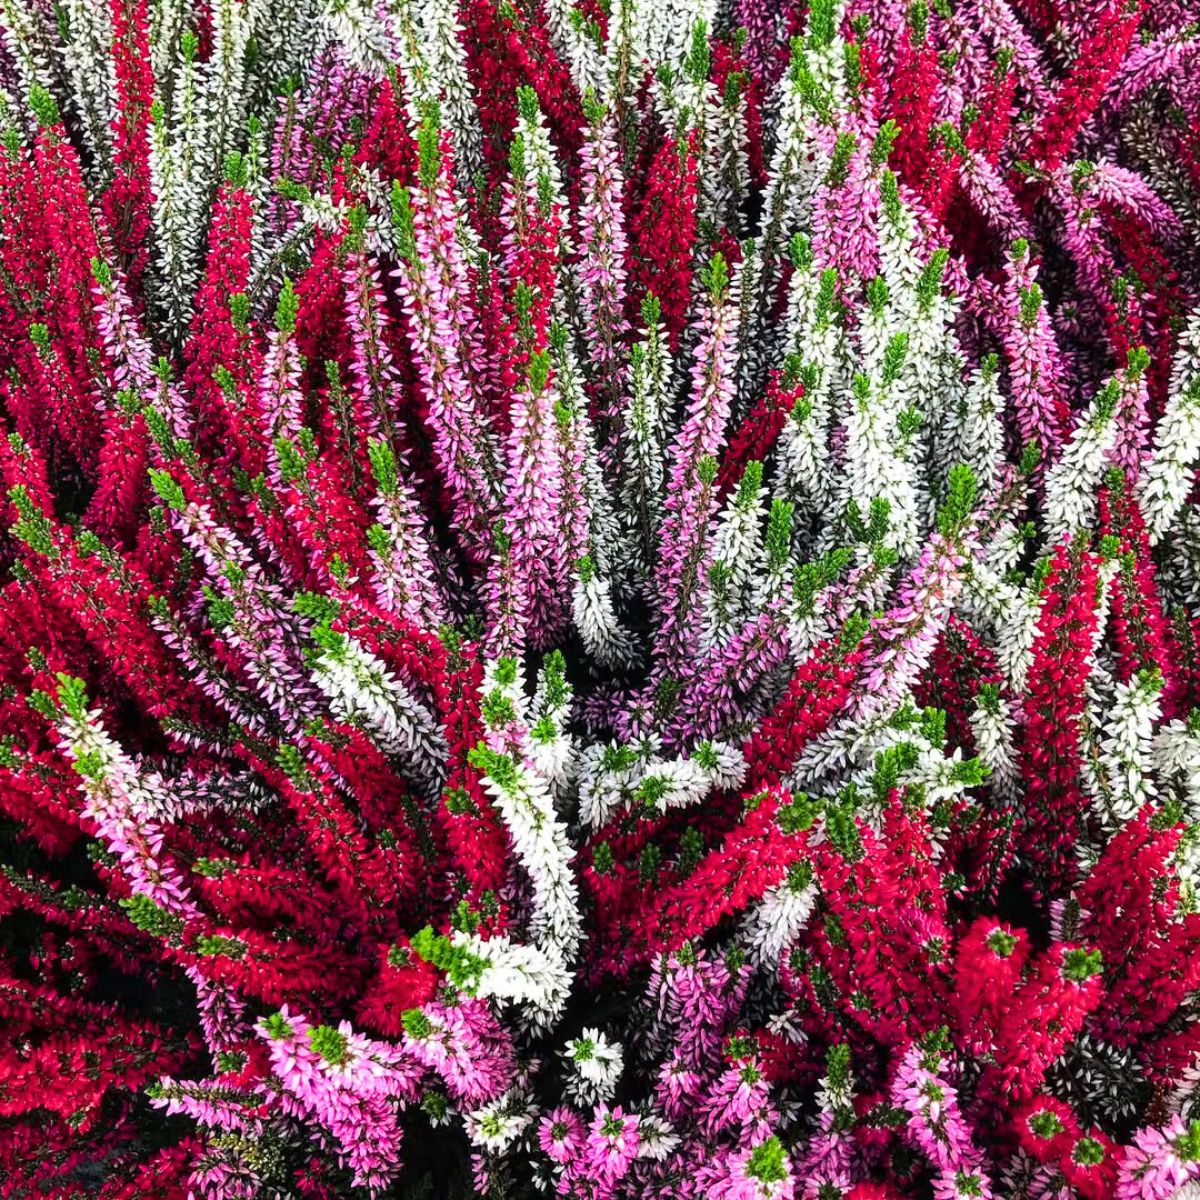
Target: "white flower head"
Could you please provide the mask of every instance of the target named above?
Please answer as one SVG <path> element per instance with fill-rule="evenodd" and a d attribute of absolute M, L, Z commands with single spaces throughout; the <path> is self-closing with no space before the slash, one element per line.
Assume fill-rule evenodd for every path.
<path fill-rule="evenodd" d="M 570 1066 L 566 1087 L 568 1094 L 581 1103 L 593 1104 L 610 1099 L 624 1064 L 622 1046 L 618 1043 L 612 1042 L 601 1032 L 593 1028 L 585 1028 L 579 1037 L 568 1042 L 562 1054 Z"/>

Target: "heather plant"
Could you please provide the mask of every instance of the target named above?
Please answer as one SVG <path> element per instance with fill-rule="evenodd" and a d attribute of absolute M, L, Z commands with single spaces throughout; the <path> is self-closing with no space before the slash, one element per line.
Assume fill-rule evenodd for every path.
<path fill-rule="evenodd" d="M 0 0 L 0 1198 L 311 1200 L 559 1195 L 584 1200 L 1196 1200 L 1200 1186 L 1200 10 L 1188 0 L 722 0 Z"/>

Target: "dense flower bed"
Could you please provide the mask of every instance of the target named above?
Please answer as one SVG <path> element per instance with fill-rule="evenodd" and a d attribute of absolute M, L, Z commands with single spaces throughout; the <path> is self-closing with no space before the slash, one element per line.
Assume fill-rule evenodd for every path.
<path fill-rule="evenodd" d="M 560 1196 L 676 1200 L 1186 1200 L 1200 1196 L 1200 315 L 1200 7 L 1186 0 L 464 0 L 0 0 L 0 1016 L 0 1197 L 237 1200 Z"/>

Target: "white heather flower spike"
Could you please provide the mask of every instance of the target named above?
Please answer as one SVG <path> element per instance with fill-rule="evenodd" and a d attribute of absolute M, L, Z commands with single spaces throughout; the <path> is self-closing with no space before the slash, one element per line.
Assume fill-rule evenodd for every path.
<path fill-rule="evenodd" d="M 1196 464 L 1200 454 L 1200 309 L 1191 316 L 1174 363 L 1166 407 L 1156 428 L 1152 450 L 1137 483 L 1137 497 L 1152 545 L 1157 543 L 1166 533 L 1179 513 L 1196 478 Z"/>
<path fill-rule="evenodd" d="M 427 789 L 436 790 L 444 775 L 446 754 L 445 740 L 431 714 L 388 669 L 385 664 L 365 650 L 354 638 L 327 630 L 314 630 L 322 648 L 312 661 L 312 680 L 329 701 L 331 712 L 340 719 L 360 725 L 384 752 L 407 761 Z"/>

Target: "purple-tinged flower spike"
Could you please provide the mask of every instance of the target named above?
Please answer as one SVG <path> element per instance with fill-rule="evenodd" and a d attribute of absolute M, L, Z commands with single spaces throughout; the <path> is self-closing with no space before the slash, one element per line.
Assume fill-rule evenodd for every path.
<path fill-rule="evenodd" d="M 1029 240 L 1033 233 L 1025 215 L 1017 205 L 999 168 L 980 150 L 969 150 L 959 163 L 959 181 L 973 205 L 998 236 L 1009 243 L 1022 239 Z"/>
<path fill-rule="evenodd" d="M 769 683 L 773 672 L 788 659 L 793 648 L 791 630 L 795 604 L 785 596 L 779 595 L 758 605 L 753 613 L 738 621 L 730 635 L 710 643 L 690 674 L 685 688 L 679 695 L 675 713 L 663 736 L 666 746 L 694 745 L 696 739 L 720 736 L 745 719 L 762 704 L 761 684 Z M 709 588 L 721 598 L 728 583 L 720 559 L 709 570 Z M 778 533 L 788 513 L 786 502 L 776 502 L 772 510 L 773 523 L 767 527 L 769 535 Z M 767 552 L 768 582 L 785 549 L 777 539 Z"/>
<path fill-rule="evenodd" d="M 249 1140 L 263 1137 L 270 1123 L 259 1113 L 268 1097 L 258 1092 L 239 1089 L 219 1080 L 178 1080 L 163 1076 L 149 1092 L 150 1105 L 173 1116 L 180 1115 L 189 1117 L 208 1133 L 236 1133 Z"/>
<path fill-rule="evenodd" d="M 82 816 L 90 823 L 110 854 L 117 858 L 134 894 L 126 905 L 136 922 L 138 906 L 144 906 L 178 927 L 200 913 L 180 867 L 164 849 L 165 827 L 182 816 L 179 804 L 157 773 L 140 768 L 104 731 L 99 710 L 88 709 L 84 681 L 65 675 L 59 675 L 56 700 L 39 691 L 30 701 L 57 726 L 62 747 L 75 769 L 84 801 Z"/>
<path fill-rule="evenodd" d="M 347 239 L 346 262 L 343 277 L 346 301 L 346 325 L 349 331 L 353 350 L 349 391 L 358 434 L 362 440 L 378 438 L 393 425 L 399 406 L 399 375 L 386 339 L 387 320 L 383 290 L 378 266 L 369 255 L 362 241 L 367 210 L 358 207 L 351 215 L 351 231 Z"/>
<path fill-rule="evenodd" d="M 625 1114 L 621 1107 L 610 1108 L 606 1103 L 597 1106 L 587 1131 L 579 1157 L 568 1163 L 558 1182 L 557 1195 L 569 1197 L 587 1195 L 599 1200 L 609 1200 L 617 1194 L 618 1185 L 624 1180 L 637 1156 L 639 1144 L 639 1118 L 633 1113 Z"/>
<path fill-rule="evenodd" d="M 499 507 L 498 451 L 470 376 L 470 362 L 475 359 L 476 332 L 462 309 L 463 298 L 455 289 L 455 276 L 465 273 L 458 244 L 458 218 L 452 194 L 442 172 L 435 142 L 432 150 L 426 147 L 422 171 L 423 185 L 411 194 L 398 184 L 393 188 L 392 209 L 400 265 L 395 274 L 413 335 L 413 356 L 429 405 L 427 418 L 434 454 L 453 499 L 456 524 L 468 552 L 476 562 L 486 560 L 492 546 L 491 531 Z M 428 125 L 422 135 L 425 145 L 437 132 Z"/>
<path fill-rule="evenodd" d="M 1169 246 L 1184 236 L 1179 216 L 1174 211 L 1141 176 L 1111 162 L 1102 159 L 1090 165 L 1084 177 L 1090 197 L 1097 203 L 1121 210 L 1143 222 Z"/>
<path fill-rule="evenodd" d="M 728 1053 L 731 1060 L 709 1086 L 697 1112 L 697 1121 L 705 1135 L 715 1139 L 720 1133 L 733 1132 L 741 1142 L 755 1143 L 768 1136 L 780 1117 L 770 1098 L 770 1086 L 763 1076 L 761 1059 L 738 1044 L 736 1039 L 730 1039 Z"/>
<path fill-rule="evenodd" d="M 445 1085 L 452 1099 L 470 1105 L 481 1104 L 505 1090 L 513 1080 L 515 1065 L 510 1041 L 487 1005 L 479 999 L 460 999 L 459 1003 L 449 1004 L 433 1001 L 403 1014 L 403 1050 L 406 1056 L 437 1076 Z"/>
<path fill-rule="evenodd" d="M 851 711 L 858 719 L 883 712 L 900 703 L 913 687 L 927 663 L 959 592 L 974 534 L 968 525 L 975 497 L 975 482 L 969 468 L 959 467 L 951 472 L 947 497 L 938 516 L 938 532 L 933 534 L 920 559 L 900 588 L 894 605 L 871 623 L 864 662 L 861 669 L 862 691 L 851 705 Z"/>
<path fill-rule="evenodd" d="M 299 437 L 304 421 L 304 398 L 300 385 L 304 364 L 294 336 L 298 305 L 298 299 L 289 280 L 285 278 L 277 304 L 275 326 L 269 337 L 268 347 L 264 355 L 258 389 L 258 402 L 263 424 L 264 439 L 267 443 L 268 478 L 274 487 L 282 487 L 284 480 L 280 467 L 278 440 L 283 437 L 293 444 Z"/>
<path fill-rule="evenodd" d="M 252 1025 L 248 1017 L 248 1006 L 233 988 L 204 976 L 195 966 L 190 966 L 185 970 L 196 989 L 198 1010 L 205 1043 L 213 1060 L 214 1069 L 221 1069 L 221 1062 L 225 1054 L 253 1035 Z"/>
<path fill-rule="evenodd" d="M 428 269 L 437 273 L 449 318 L 449 333 L 477 408 L 482 409 L 484 383 L 479 375 L 486 345 L 479 309 L 479 291 L 473 259 L 476 249 L 474 230 L 467 220 L 465 203 L 458 185 L 448 137 L 439 127 L 439 108 L 429 103 L 422 112 L 418 136 L 418 182 L 412 192 L 416 247 Z"/>
<path fill-rule="evenodd" d="M 660 533 L 659 606 L 664 618 L 656 648 L 656 684 L 684 675 L 700 639 L 700 616 L 708 558 L 708 526 L 716 505 L 716 457 L 729 415 L 733 386 L 735 313 L 729 299 L 727 266 L 719 253 L 710 264 L 706 280 L 708 295 L 698 334 L 691 374 L 692 388 L 685 420 L 671 448 L 672 470 L 665 501 L 666 516 Z"/>
<path fill-rule="evenodd" d="M 242 684 L 211 652 L 163 597 L 152 597 L 148 605 L 152 625 L 161 637 L 165 646 L 174 654 L 202 693 L 233 721 L 243 728 L 259 736 L 270 736 L 269 718 Z M 180 736 L 196 738 L 196 731 L 180 729 Z M 197 740 L 196 745 L 204 745 L 204 740 Z"/>
<path fill-rule="evenodd" d="M 1007 0 L 980 0 L 973 10 L 978 19 L 980 31 L 992 39 L 994 44 L 1008 49 L 1011 56 L 1011 68 L 1021 86 L 1029 93 L 1031 106 L 1037 111 L 1044 111 L 1050 99 L 1050 81 L 1041 53 L 1022 22 L 1016 15 Z"/>
<path fill-rule="evenodd" d="M 417 496 L 402 477 L 399 463 L 391 447 L 385 440 L 368 442 L 368 455 L 377 489 L 372 502 L 378 521 L 366 531 L 375 572 L 373 583 L 376 600 L 387 611 L 394 612 L 420 627 L 433 628 L 446 621 L 449 608 L 440 583 Z"/>
<path fill-rule="evenodd" d="M 592 94 L 585 97 L 590 122 L 581 154 L 581 197 L 578 220 L 578 234 L 580 302 L 585 325 L 585 337 L 592 370 L 592 384 L 596 400 L 595 411 L 601 430 L 614 426 L 624 387 L 627 326 L 623 310 L 626 244 L 621 208 L 624 185 L 619 162 L 614 120 Z"/>
<path fill-rule="evenodd" d="M 827 172 L 814 200 L 812 247 L 815 260 L 819 268 L 834 268 L 842 281 L 873 278 L 878 272 L 879 252 L 876 224 L 879 201 L 873 147 L 865 137 L 849 131 L 839 133 L 830 155 Z"/>
<path fill-rule="evenodd" d="M 609 554 L 619 539 L 615 518 L 608 506 L 608 497 L 602 484 L 598 486 L 593 474 L 596 464 L 596 449 L 583 382 L 567 328 L 556 321 L 549 328 L 548 335 L 552 367 L 556 379 L 557 402 L 555 408 L 556 440 L 562 481 L 558 517 L 559 536 L 554 547 L 553 567 L 555 587 L 566 592 L 577 574 L 579 561 L 593 552 L 607 567 Z"/>
<path fill-rule="evenodd" d="M 158 411 L 174 437 L 187 438 L 190 433 L 190 422 L 185 399 L 177 385 L 164 378 L 163 361 L 152 361 L 152 348 L 141 328 L 122 282 L 101 259 L 93 261 L 93 295 L 98 329 L 112 364 L 111 377 L 116 390 L 133 389 L 144 403 Z"/>
<path fill-rule="evenodd" d="M 670 1051 L 660 1073 L 657 1101 L 668 1119 L 674 1119 L 699 1083 L 698 1078 L 719 1050 L 724 1035 L 745 996 L 752 970 L 741 960 L 715 958 L 688 945 L 675 953 L 659 955 L 654 961 L 645 994 L 652 1024 L 652 1043 Z"/>
<path fill-rule="evenodd" d="M 1090 311 L 1112 287 L 1111 282 L 1120 272 L 1114 252 L 1107 237 L 1098 198 L 1091 187 L 1092 164 L 1079 162 L 1072 169 L 1062 168 L 1056 173 L 1054 196 L 1064 220 L 1063 242 L 1073 258 L 1083 294 L 1089 301 Z"/>
<path fill-rule="evenodd" d="M 844 1043 L 836 1043 L 829 1048 L 826 1058 L 826 1074 L 822 1077 L 817 1094 L 819 1109 L 816 1128 L 797 1166 L 803 1185 L 802 1196 L 807 1200 L 817 1200 L 823 1188 L 844 1189 L 853 1183 L 854 1149 L 851 1131 L 854 1119 L 853 1096 L 853 1079 L 850 1069 L 850 1046 Z"/>
<path fill-rule="evenodd" d="M 488 646 L 502 658 L 522 656 L 527 648 L 529 622 L 529 582 L 513 553 L 512 538 L 498 520 L 493 536 L 494 549 L 483 590 Z M 515 650 L 515 655 L 505 655 L 504 650 Z"/>
<path fill-rule="evenodd" d="M 279 1103 L 285 1113 L 314 1123 L 334 1140 L 340 1160 L 352 1171 L 354 1185 L 366 1188 L 371 1196 L 380 1196 L 399 1171 L 400 1108 L 418 1099 L 420 1066 L 405 1050 L 356 1034 L 345 1021 L 338 1026 L 310 1026 L 306 1020 L 285 1008 L 259 1023 L 258 1032 L 267 1045 L 271 1067 L 280 1086 Z"/>
<path fill-rule="evenodd" d="M 710 738 L 725 733 L 761 710 L 764 700 L 761 685 L 770 683 L 773 673 L 788 660 L 791 644 L 786 600 L 774 602 L 757 616 L 748 620 L 726 644 L 709 656 L 689 684 L 687 695 L 680 707 L 689 713 L 691 728 L 686 731 L 678 727 L 667 734 L 670 744 L 689 744 L 700 738 Z"/>
<path fill-rule="evenodd" d="M 1055 458 L 1064 436 L 1064 368 L 1027 244 L 1020 240 L 1015 244 L 1007 265 L 1008 284 L 1004 297 L 1005 309 L 1002 332 L 1009 371 L 1013 421 L 1023 443 L 1037 443 L 1044 463 Z"/>
<path fill-rule="evenodd" d="M 1193 71 L 1200 56 L 1200 43 L 1184 29 L 1168 28 L 1142 44 L 1134 46 L 1110 81 L 1099 111 L 1101 123 L 1108 124 L 1115 121 L 1147 91 L 1170 79 L 1186 75 L 1189 70 Z"/>
<path fill-rule="evenodd" d="M 907 1130 L 910 1141 L 927 1156 L 938 1172 L 934 1187 L 938 1200 L 957 1200 L 971 1196 L 989 1200 L 992 1194 L 990 1181 L 982 1166 L 983 1156 L 972 1141 L 970 1130 L 961 1113 L 956 1092 L 941 1072 L 945 1063 L 945 1052 L 940 1048 L 914 1044 L 906 1053 L 891 1088 L 892 1102 L 908 1114 Z"/>
<path fill-rule="evenodd" d="M 343 143 L 354 121 L 366 115 L 370 81 L 348 61 L 348 57 L 369 58 L 374 54 L 377 61 L 390 62 L 392 58 L 378 22 L 368 21 L 359 26 L 367 37 L 375 39 L 375 51 L 367 47 L 348 52 L 347 44 L 330 43 L 320 50 L 313 61 L 309 86 L 299 94 L 291 90 L 281 98 L 279 115 L 275 120 L 270 157 L 270 179 L 287 181 L 295 187 L 276 190 L 266 205 L 267 223 L 277 238 L 285 241 L 302 233 L 306 206 L 295 189 L 317 188 L 323 183 L 321 146 Z"/>
<path fill-rule="evenodd" d="M 744 50 L 746 60 L 759 78 L 773 83 L 780 68 L 780 51 L 785 42 L 785 16 L 771 0 L 736 0 L 735 7 L 736 16 L 735 24 L 746 31 Z"/>
<path fill-rule="evenodd" d="M 319 713 L 315 690 L 307 681 L 299 635 L 281 590 L 268 580 L 260 564 L 254 561 L 236 536 L 217 522 L 206 505 L 189 500 L 180 484 L 165 470 L 153 470 L 150 478 L 184 543 L 197 555 L 211 581 L 206 590 L 210 618 L 225 644 L 235 651 L 264 699 L 275 712 L 291 736 L 299 732 L 303 721 Z"/>
<path fill-rule="evenodd" d="M 530 354 L 523 385 L 513 399 L 507 449 L 508 466 L 502 526 L 508 544 L 504 551 L 512 573 L 515 603 L 522 618 L 515 628 L 508 622 L 506 610 L 489 620 L 488 648 L 493 656 L 522 654 L 527 637 L 530 645 L 540 648 L 551 642 L 558 629 L 552 587 L 553 542 L 557 534 L 556 520 L 562 495 L 562 464 L 557 451 L 557 392 L 552 373 L 550 351 L 543 349 Z"/>
<path fill-rule="evenodd" d="M 704 1194 L 714 1200 L 792 1200 L 796 1194 L 796 1182 L 787 1153 L 777 1137 L 771 1136 L 762 1141 L 744 1146 L 715 1165 L 710 1165 L 703 1169 Z"/>

